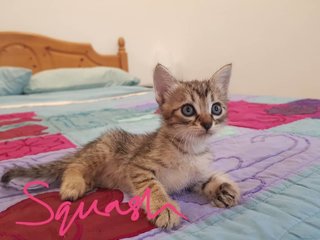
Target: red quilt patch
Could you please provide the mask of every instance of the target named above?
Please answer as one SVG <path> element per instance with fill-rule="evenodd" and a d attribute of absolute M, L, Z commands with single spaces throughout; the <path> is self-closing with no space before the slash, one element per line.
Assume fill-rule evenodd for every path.
<path fill-rule="evenodd" d="M 115 210 L 111 211 L 109 218 L 97 215 L 92 212 L 88 217 L 83 220 L 78 219 L 73 223 L 68 231 L 64 236 L 60 237 L 58 233 L 62 220 L 54 220 L 47 224 L 40 226 L 33 226 L 17 225 L 16 222 L 38 222 L 47 220 L 50 214 L 46 208 L 32 200 L 27 199 L 20 202 L 0 213 L 0 238 L 11 239 L 22 239 L 26 240 L 43 239 L 49 240 L 64 239 L 78 239 L 88 239 L 101 240 L 125 238 L 132 237 L 155 228 L 148 220 L 142 209 L 139 210 L 140 216 L 137 221 L 132 221 L 129 215 L 120 215 Z M 88 209 L 91 204 L 94 200 L 98 200 L 97 208 L 103 212 L 107 204 L 118 199 L 121 209 L 129 209 L 128 203 L 123 203 L 123 193 L 118 190 L 98 190 L 71 204 L 70 211 L 67 220 L 69 220 L 77 209 L 81 201 L 85 202 L 84 209 Z M 62 202 L 58 192 L 51 192 L 38 195 L 36 197 L 50 206 L 55 213 Z"/>

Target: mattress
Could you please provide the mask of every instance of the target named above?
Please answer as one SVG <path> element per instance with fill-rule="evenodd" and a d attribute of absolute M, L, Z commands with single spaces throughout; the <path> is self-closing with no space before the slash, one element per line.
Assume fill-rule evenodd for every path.
<path fill-rule="evenodd" d="M 213 208 L 204 198 L 186 191 L 171 196 L 180 203 L 182 213 L 187 217 L 176 230 L 166 231 L 155 228 L 148 220 L 141 210 L 139 220 L 133 221 L 129 215 L 122 215 L 115 211 L 111 212 L 109 216 L 100 216 L 93 211 L 84 217 L 72 219 L 82 201 L 85 205 L 84 209 L 88 210 L 93 201 L 98 200 L 98 208 L 103 209 L 108 203 L 117 200 L 123 208 L 128 207 L 129 196 L 116 189 L 100 189 L 69 205 L 68 214 L 61 215 L 63 211 L 59 197 L 57 183 L 49 183 L 48 188 L 43 185 L 33 185 L 28 188 L 29 196 L 23 191 L 28 179 L 17 179 L 11 182 L 9 186 L 0 185 L 0 239 L 185 239 L 222 239 L 227 240 L 246 239 L 320 239 L 320 100 L 256 96 L 235 95 L 230 97 L 228 123 L 212 140 L 210 144 L 214 157 L 210 168 L 226 172 L 239 184 L 242 193 L 241 202 L 238 206 L 228 209 Z M 143 133 L 156 130 L 160 124 L 160 118 L 152 89 L 136 86 L 120 86 L 116 87 L 15 96 L 0 97 L 0 176 L 9 168 L 15 166 L 30 166 L 55 160 L 74 151 L 110 129 L 119 128 L 135 133 Z M 70 223 L 69 228 L 61 235 L 61 226 L 66 226 Z M 41 223 L 37 225 L 23 225 L 18 222 Z M 47 204 L 47 207 L 34 200 L 32 196 Z"/>

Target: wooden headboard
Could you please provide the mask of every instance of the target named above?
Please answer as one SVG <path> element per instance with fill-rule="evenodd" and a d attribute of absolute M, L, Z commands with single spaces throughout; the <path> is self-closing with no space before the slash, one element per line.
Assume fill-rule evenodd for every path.
<path fill-rule="evenodd" d="M 94 50 L 90 44 L 76 43 L 63 41 L 39 35 L 13 32 L 0 32 L 0 66 L 18 66 L 32 69 L 33 73 L 34 73 L 48 69 L 72 67 L 82 67 L 107 66 L 116 67 L 128 71 L 128 65 L 127 54 L 125 50 L 125 42 L 123 38 L 118 38 L 118 53 L 114 55 L 101 55 L 94 51 Z"/>

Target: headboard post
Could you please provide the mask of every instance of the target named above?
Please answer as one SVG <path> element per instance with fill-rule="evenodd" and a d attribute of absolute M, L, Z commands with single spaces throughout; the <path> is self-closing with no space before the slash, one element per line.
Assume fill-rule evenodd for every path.
<path fill-rule="evenodd" d="M 123 37 L 120 37 L 118 40 L 118 47 L 119 45 L 118 52 L 119 59 L 120 61 L 120 65 L 123 70 L 128 71 L 128 63 L 127 54 L 125 48 L 125 41 Z"/>

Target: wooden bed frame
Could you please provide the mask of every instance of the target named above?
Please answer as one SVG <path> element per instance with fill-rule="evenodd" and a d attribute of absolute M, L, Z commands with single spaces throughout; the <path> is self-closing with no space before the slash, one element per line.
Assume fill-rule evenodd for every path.
<path fill-rule="evenodd" d="M 23 67 L 32 69 L 33 73 L 49 69 L 73 67 L 82 67 L 107 66 L 119 68 L 128 71 L 128 65 L 127 54 L 125 48 L 125 41 L 121 36 L 118 40 L 118 53 L 114 55 L 101 55 L 96 52 L 95 51 L 90 44 L 76 43 L 63 41 L 35 34 L 11 32 L 0 32 L 0 66 L 12 66 Z"/>

